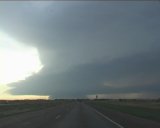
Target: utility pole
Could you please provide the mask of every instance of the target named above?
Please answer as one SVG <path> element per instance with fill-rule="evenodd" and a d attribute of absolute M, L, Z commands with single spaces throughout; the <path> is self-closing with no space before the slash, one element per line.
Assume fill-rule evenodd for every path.
<path fill-rule="evenodd" d="M 98 99 L 98 95 L 96 95 L 96 101 Z"/>

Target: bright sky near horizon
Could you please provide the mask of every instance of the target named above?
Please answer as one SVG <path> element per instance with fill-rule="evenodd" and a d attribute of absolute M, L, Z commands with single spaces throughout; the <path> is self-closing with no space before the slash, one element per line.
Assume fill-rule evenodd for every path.
<path fill-rule="evenodd" d="M 43 67 L 39 55 L 38 50 L 35 48 L 19 42 L 14 39 L 10 36 L 5 33 L 1 32 L 0 33 L 0 99 L 30 99 L 41 98 L 48 99 L 48 96 L 44 96 L 26 95 L 18 95 L 18 96 L 9 94 L 9 90 L 13 87 L 9 87 L 8 84 L 21 81 L 21 80 L 25 80 L 26 78 L 31 76 L 39 72 Z"/>

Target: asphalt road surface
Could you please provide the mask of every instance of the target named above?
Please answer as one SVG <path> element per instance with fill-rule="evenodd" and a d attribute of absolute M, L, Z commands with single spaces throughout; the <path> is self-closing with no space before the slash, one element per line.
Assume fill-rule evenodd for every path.
<path fill-rule="evenodd" d="M 75 103 L 64 105 L 59 106 L 51 108 L 33 112 L 29 112 L 12 116 L 0 119 L 0 128 L 123 128 L 117 124 L 103 115 L 104 114 L 99 113 L 89 106 L 79 102 L 75 102 Z"/>

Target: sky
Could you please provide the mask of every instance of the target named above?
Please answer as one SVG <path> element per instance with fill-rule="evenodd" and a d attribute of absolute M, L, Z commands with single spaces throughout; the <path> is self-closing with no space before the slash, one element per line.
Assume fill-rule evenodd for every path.
<path fill-rule="evenodd" d="M 95 98 L 96 94 L 100 98 L 160 98 L 160 42 L 159 44 L 160 36 L 159 37 L 160 30 L 160 5 L 158 1 L 131 1 L 133 2 L 125 1 L 98 1 L 59 1 L 22 1 L 24 2 L 16 1 L 6 1 L 8 2 L 0 1 L 0 8 L 0 67 L 1 72 L 0 87 L 0 98 L 4 98 L 6 94 L 11 98 L 31 97 L 50 98 Z"/>

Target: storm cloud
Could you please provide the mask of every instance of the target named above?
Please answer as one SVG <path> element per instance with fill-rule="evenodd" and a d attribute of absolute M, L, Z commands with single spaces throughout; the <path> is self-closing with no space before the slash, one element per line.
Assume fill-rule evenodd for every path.
<path fill-rule="evenodd" d="M 15 84 L 16 88 L 12 90 L 12 93 L 17 94 L 39 94 L 44 95 L 48 94 L 54 97 L 72 97 L 70 98 L 77 97 L 84 97 L 90 94 L 94 94 L 117 93 L 130 93 L 128 92 L 140 93 L 144 92 L 157 93 L 160 91 L 160 87 L 159 85 L 160 81 L 158 76 L 160 75 L 160 58 L 159 60 L 160 52 L 158 51 L 154 52 L 150 52 L 122 58 L 117 59 L 107 63 L 102 61 L 98 61 L 73 67 L 64 72 L 56 74 L 50 74 L 43 75 L 43 74 L 35 76 L 30 78 L 26 81 Z M 35 89 L 32 89 L 34 85 Z"/>
<path fill-rule="evenodd" d="M 8 85 L 14 88 L 10 90 L 10 93 L 18 95 L 49 95 L 56 98 L 72 98 L 87 97 L 88 95 L 101 94 L 121 94 L 146 93 L 145 97 L 150 97 L 149 93 L 154 94 L 154 97 L 159 97 L 160 87 L 160 82 L 159 78 L 160 74 L 160 51 L 159 35 L 160 31 L 160 17 L 159 13 L 160 9 L 160 5 L 155 2 L 96 2 L 77 2 L 74 1 L 70 2 L 16 2 L 12 3 L 4 2 L 0 2 L 0 29 L 21 42 L 36 47 L 39 51 L 41 60 L 44 66 L 43 70 L 39 73 L 23 81 L 22 81 Z"/>

